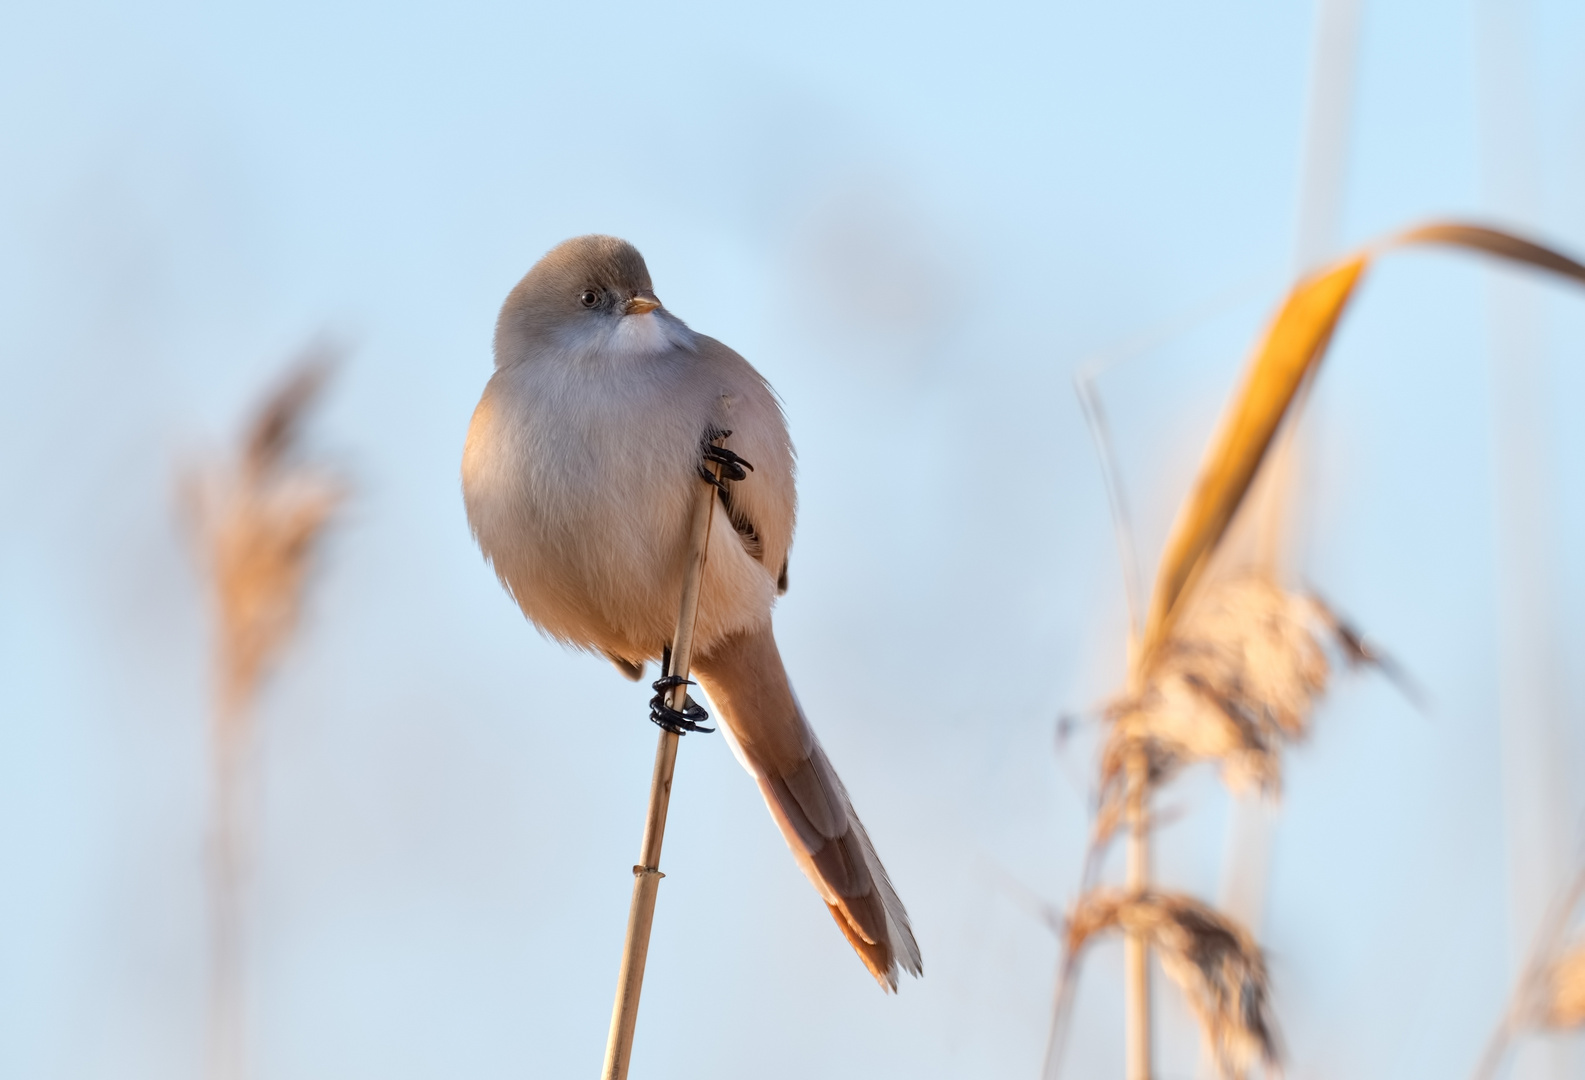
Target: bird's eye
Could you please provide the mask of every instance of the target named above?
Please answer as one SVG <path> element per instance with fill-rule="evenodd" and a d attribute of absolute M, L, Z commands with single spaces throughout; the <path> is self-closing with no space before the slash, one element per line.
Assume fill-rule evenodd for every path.
<path fill-rule="evenodd" d="M 581 305 L 587 308 L 593 308 L 599 302 L 600 296 L 598 292 L 594 290 L 585 290 L 579 297 Z"/>

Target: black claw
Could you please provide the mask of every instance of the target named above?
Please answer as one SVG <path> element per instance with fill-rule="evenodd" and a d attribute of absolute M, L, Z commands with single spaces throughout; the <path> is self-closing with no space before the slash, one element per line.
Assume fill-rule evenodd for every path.
<path fill-rule="evenodd" d="M 706 460 L 721 463 L 723 478 L 738 481 L 746 479 L 748 472 L 754 469 L 752 464 L 727 448 L 707 445 L 703 455 Z"/>
<path fill-rule="evenodd" d="M 714 445 L 714 440 L 731 436 L 731 431 L 713 430 L 707 434 L 701 449 L 702 461 L 699 467 L 699 475 L 725 493 L 725 481 L 741 481 L 747 478 L 747 473 L 754 470 L 753 465 L 729 449 Z M 719 479 L 707 465 L 708 461 L 721 465 Z"/>
<path fill-rule="evenodd" d="M 668 692 L 679 686 L 697 685 L 691 681 L 675 674 L 656 680 L 651 686 L 657 692 L 650 702 L 650 718 L 653 723 L 680 736 L 689 732 L 712 733 L 714 728 L 702 726 L 709 718 L 709 713 L 685 694 L 682 710 L 673 709 L 667 702 Z"/>

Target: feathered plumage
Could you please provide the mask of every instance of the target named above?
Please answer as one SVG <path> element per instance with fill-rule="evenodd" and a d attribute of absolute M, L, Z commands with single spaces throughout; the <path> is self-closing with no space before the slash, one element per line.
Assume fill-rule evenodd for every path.
<path fill-rule="evenodd" d="M 461 471 L 469 521 L 481 548 L 526 616 L 545 633 L 564 643 L 604 655 L 632 679 L 668 645 L 686 571 L 688 516 L 704 445 L 715 433 L 731 431 L 727 446 L 754 468 L 723 493 L 724 513 L 715 514 L 698 612 L 693 666 L 738 756 L 757 781 L 782 834 L 860 957 L 885 988 L 895 989 L 898 967 L 919 974 L 919 954 L 903 909 L 848 798 L 792 693 L 771 632 L 771 605 L 785 586 L 795 515 L 794 456 L 780 405 L 764 379 L 737 352 L 689 328 L 659 304 L 640 253 L 620 239 L 592 236 L 568 241 L 547 254 L 508 296 L 496 325 L 496 368 L 471 422 Z"/>

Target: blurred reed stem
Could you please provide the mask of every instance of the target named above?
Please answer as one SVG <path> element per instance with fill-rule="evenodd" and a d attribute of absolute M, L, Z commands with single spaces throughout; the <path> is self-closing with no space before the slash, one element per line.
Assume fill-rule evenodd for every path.
<path fill-rule="evenodd" d="M 241 704 L 222 702 L 217 708 L 212 741 L 214 788 L 210 843 L 211 915 L 209 1074 L 214 1080 L 241 1080 L 245 1057 L 243 1043 L 242 930 L 242 893 L 243 837 L 241 795 L 248 718 Z"/>

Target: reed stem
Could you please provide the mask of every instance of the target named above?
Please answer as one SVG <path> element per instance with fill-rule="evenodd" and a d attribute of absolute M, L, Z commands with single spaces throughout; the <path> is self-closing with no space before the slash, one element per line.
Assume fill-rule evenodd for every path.
<path fill-rule="evenodd" d="M 244 1023 L 242 901 L 243 850 L 242 789 L 244 764 L 245 706 L 223 707 L 214 734 L 214 804 L 210 838 L 211 936 L 209 1018 L 209 1080 L 242 1080 L 244 1073 L 243 1029 Z"/>
<path fill-rule="evenodd" d="M 1124 941 L 1125 1005 L 1125 1080 L 1150 1080 L 1152 1073 L 1152 1046 L 1150 1005 L 1149 948 L 1143 934 L 1129 930 Z M 1146 891 L 1149 884 L 1149 834 L 1146 810 L 1146 764 L 1140 754 L 1129 764 L 1129 835 L 1127 847 L 1127 887 L 1130 893 L 1137 895 Z"/>
<path fill-rule="evenodd" d="M 659 866 L 679 741 L 677 733 L 662 729 L 658 742 L 639 863 L 633 867 L 634 883 L 615 1001 L 601 1076 L 603 1080 L 625 1080 L 628 1073 L 635 1027 L 661 873 Z M 715 487 L 701 478 L 695 495 L 691 524 L 688 573 L 684 583 L 668 670 L 661 674 L 688 676 L 699 600 L 715 503 Z M 686 684 L 674 688 L 667 704 L 681 712 L 687 696 Z M 709 466 L 719 480 L 721 466 L 711 462 Z M 725 436 L 714 440 L 719 447 Z"/>

